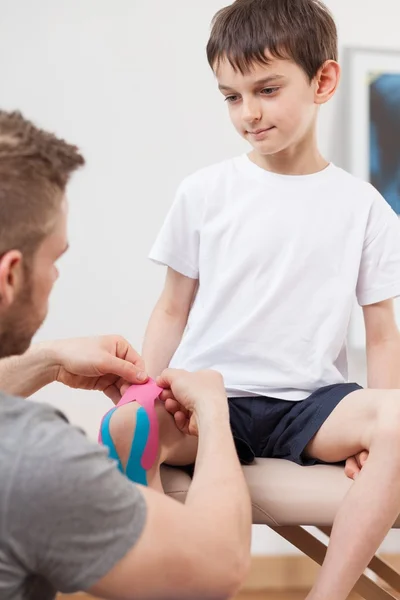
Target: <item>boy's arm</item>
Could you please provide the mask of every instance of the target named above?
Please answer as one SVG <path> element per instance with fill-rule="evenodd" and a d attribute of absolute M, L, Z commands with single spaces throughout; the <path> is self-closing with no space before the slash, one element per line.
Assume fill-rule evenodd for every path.
<path fill-rule="evenodd" d="M 393 299 L 389 299 L 381 302 L 363 307 L 364 319 L 366 331 L 367 366 L 368 380 L 368 387 L 378 389 L 400 389 L 400 333 L 396 322 Z"/>
<path fill-rule="evenodd" d="M 378 389 L 400 389 L 400 336 L 395 317 L 393 300 L 389 299 L 381 302 L 364 306 L 363 310 L 366 333 L 367 371 L 367 383 L 369 388 Z M 363 451 L 356 456 L 347 458 L 345 472 L 349 478 L 354 479 L 360 471 L 368 458 L 368 451 Z"/>
<path fill-rule="evenodd" d="M 163 370 L 169 366 L 170 361 L 180 342 L 187 323 L 188 316 L 196 294 L 199 280 L 187 277 L 168 267 L 164 289 L 153 311 L 148 324 L 143 344 L 142 353 L 146 368 L 146 372 L 152 377 L 160 375 Z"/>

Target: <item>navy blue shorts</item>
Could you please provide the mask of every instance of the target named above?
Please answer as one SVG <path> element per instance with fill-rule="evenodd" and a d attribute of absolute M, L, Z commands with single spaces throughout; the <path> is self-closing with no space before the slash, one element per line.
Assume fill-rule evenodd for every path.
<path fill-rule="evenodd" d="M 238 455 L 242 464 L 251 464 L 256 457 L 286 459 L 301 465 L 312 465 L 321 461 L 304 456 L 304 450 L 333 411 L 343 398 L 353 392 L 363 388 L 355 383 L 347 383 L 327 386 L 318 390 L 305 400 L 299 401 L 291 401 L 261 396 L 229 399 L 231 429 L 235 442 Z"/>

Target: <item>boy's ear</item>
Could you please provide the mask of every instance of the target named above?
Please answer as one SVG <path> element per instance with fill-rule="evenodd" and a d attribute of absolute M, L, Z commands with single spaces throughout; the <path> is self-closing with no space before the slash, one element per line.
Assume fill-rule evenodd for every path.
<path fill-rule="evenodd" d="M 4 254 L 0 259 L 0 308 L 8 309 L 14 301 L 21 288 L 23 281 L 22 255 L 20 251 L 12 250 Z"/>
<path fill-rule="evenodd" d="M 340 80 L 340 76 L 341 72 L 339 64 L 336 61 L 328 60 L 322 66 L 319 70 L 315 78 L 315 104 L 323 104 L 330 100 L 336 91 Z"/>

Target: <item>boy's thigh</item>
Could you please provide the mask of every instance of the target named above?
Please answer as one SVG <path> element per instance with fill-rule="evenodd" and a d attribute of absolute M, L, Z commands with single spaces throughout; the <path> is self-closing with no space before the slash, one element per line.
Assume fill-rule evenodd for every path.
<path fill-rule="evenodd" d="M 341 462 L 363 450 L 369 450 L 374 436 L 379 432 L 381 427 L 389 427 L 395 422 L 400 423 L 400 390 L 383 390 L 362 389 L 352 392 L 342 399 L 327 418 L 305 449 L 305 455 L 328 463 Z"/>
<path fill-rule="evenodd" d="M 194 464 L 196 459 L 198 446 L 198 437 L 181 434 L 183 436 L 175 443 L 169 446 L 167 455 L 163 463 L 172 466 L 189 466 Z"/>

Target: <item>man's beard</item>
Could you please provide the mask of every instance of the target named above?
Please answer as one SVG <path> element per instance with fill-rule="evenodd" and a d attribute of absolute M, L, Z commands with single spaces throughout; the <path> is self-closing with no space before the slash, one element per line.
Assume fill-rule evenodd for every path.
<path fill-rule="evenodd" d="M 43 321 L 39 316 L 33 301 L 32 283 L 29 277 L 27 277 L 24 287 L 20 292 L 14 303 L 4 316 L 0 323 L 0 358 L 4 358 L 10 356 L 23 354 L 29 347 L 33 337 Z"/>

